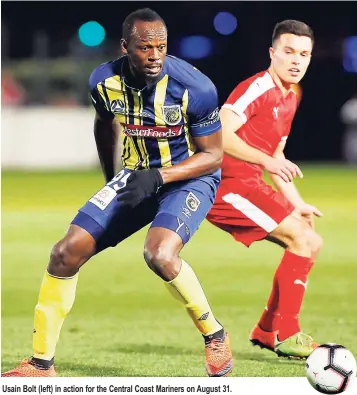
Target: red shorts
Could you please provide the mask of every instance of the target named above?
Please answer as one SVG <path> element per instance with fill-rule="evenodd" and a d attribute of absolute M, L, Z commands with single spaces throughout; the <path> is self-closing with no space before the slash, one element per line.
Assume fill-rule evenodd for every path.
<path fill-rule="evenodd" d="M 236 179 L 231 178 L 223 179 L 218 189 L 215 203 L 206 217 L 208 221 L 220 228 L 232 234 L 234 238 L 249 247 L 255 241 L 263 239 L 278 226 L 281 221 L 294 211 L 294 207 L 281 193 L 276 191 L 262 180 L 252 183 L 248 185 Z"/>

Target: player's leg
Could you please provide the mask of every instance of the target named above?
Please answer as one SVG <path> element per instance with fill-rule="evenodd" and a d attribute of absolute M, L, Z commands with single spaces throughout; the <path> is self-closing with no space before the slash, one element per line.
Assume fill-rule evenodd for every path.
<path fill-rule="evenodd" d="M 33 346 L 34 352 L 31 359 L 24 360 L 20 366 L 8 372 L 2 374 L 2 376 L 43 376 L 52 377 L 56 375 L 54 368 L 54 356 L 57 343 L 62 325 L 74 302 L 76 289 L 78 278 L 78 269 L 95 253 L 95 241 L 91 235 L 83 229 L 75 225 L 71 225 L 65 237 L 56 244 L 51 251 L 50 260 L 47 269 L 44 274 L 39 293 L 38 302 L 35 308 L 33 339 Z"/>
<path fill-rule="evenodd" d="M 73 305 L 78 278 L 78 269 L 95 253 L 95 241 L 89 233 L 75 225 L 71 225 L 65 237 L 54 246 L 51 252 L 49 263 L 41 284 L 38 300 L 35 310 L 33 338 L 33 346 L 34 352 L 32 358 L 23 361 L 20 367 L 2 374 L 2 376 L 37 376 L 52 377 L 56 375 L 54 368 L 54 359 L 55 349 L 63 322 Z"/>
<path fill-rule="evenodd" d="M 307 357 L 312 352 L 316 345 L 308 335 L 302 334 L 299 323 L 299 316 L 308 281 L 308 275 L 322 245 L 322 238 L 302 219 L 295 215 L 288 215 L 267 237 L 267 239 L 285 247 L 285 252 L 282 260 L 275 273 L 273 283 L 273 288 L 267 306 L 258 324 L 264 329 L 269 329 L 269 323 L 272 322 L 277 326 L 279 331 L 275 351 L 280 355 L 302 357 Z M 280 316 L 280 320 L 274 320 L 274 316 L 278 313 Z"/>
<path fill-rule="evenodd" d="M 207 336 L 212 334 L 221 330 L 222 326 L 216 320 L 209 305 L 201 285 L 191 266 L 178 255 L 183 246 L 181 237 L 175 231 L 162 227 L 154 227 L 149 230 L 145 243 L 144 255 L 149 268 L 164 280 L 171 294 L 177 299 L 183 303 L 188 313 L 196 326 L 203 335 Z"/>
<path fill-rule="evenodd" d="M 315 259 L 322 242 L 320 237 L 299 218 L 295 220 L 300 227 L 289 226 L 289 230 L 295 229 L 295 235 L 291 234 L 289 238 L 277 234 L 284 226 L 286 218 L 294 217 L 293 211 L 294 207 L 287 201 L 283 195 L 275 191 L 268 185 L 263 182 L 256 184 L 254 188 L 243 185 L 238 182 L 233 183 L 228 180 L 223 180 L 214 206 L 207 218 L 209 221 L 232 234 L 236 240 L 241 242 L 248 246 L 253 242 L 269 237 L 277 243 L 285 248 L 289 245 L 293 249 L 285 254 L 291 258 L 284 259 L 282 267 L 289 269 L 289 265 L 285 265 L 286 261 L 290 262 L 293 255 L 306 254 L 309 258 L 302 256 L 302 261 L 306 263 L 308 272 L 311 268 L 313 259 Z M 259 322 L 252 330 L 249 337 L 253 344 L 257 344 L 273 351 L 275 347 L 275 340 L 281 324 L 281 317 L 278 304 L 283 302 L 279 291 L 280 277 L 276 274 L 273 281 L 273 287 L 266 307 Z M 283 299 L 289 304 L 289 295 L 285 295 L 285 290 Z M 302 262 L 298 257 L 296 261 Z M 295 242 L 290 241 L 293 237 Z M 290 269 L 294 268 L 293 264 Z"/>
<path fill-rule="evenodd" d="M 53 367 L 55 350 L 63 323 L 74 302 L 79 268 L 93 255 L 110 246 L 114 246 L 119 242 L 151 222 L 157 209 L 157 204 L 149 199 L 133 211 L 123 207 L 115 198 L 117 193 L 106 185 L 82 207 L 70 226 L 66 236 L 55 245 L 52 250 L 49 264 L 43 278 L 35 311 L 33 341 L 34 352 L 32 358 L 23 362 L 19 367 L 2 374 L 2 376 L 54 376 L 55 372 Z"/>
<path fill-rule="evenodd" d="M 249 247 L 253 242 L 265 239 L 268 234 L 277 227 L 279 223 L 293 211 L 293 206 L 287 202 L 285 198 L 272 189 L 273 188 L 262 181 L 247 185 L 238 179 L 223 179 L 217 193 L 217 197 L 215 202 L 207 217 L 208 221 L 219 228 L 228 232 L 238 241 Z M 274 307 L 277 303 L 278 297 L 277 288 L 273 287 L 274 292 L 272 292 L 269 300 L 271 308 L 269 308 L 270 315 L 264 331 L 258 324 L 254 327 L 249 336 L 250 341 L 254 344 L 273 351 L 277 332 L 277 317 L 280 318 Z"/>
<path fill-rule="evenodd" d="M 179 254 L 183 246 L 192 236 L 205 217 L 213 201 L 214 194 L 210 186 L 202 180 L 196 180 L 182 184 L 178 187 L 174 186 L 162 196 L 159 210 L 146 238 L 144 256 L 149 267 L 164 280 L 167 287 L 172 295 L 181 302 L 192 319 L 194 323 L 204 337 L 206 348 L 206 368 L 209 376 L 224 376 L 232 370 L 233 360 L 228 335 L 214 316 L 201 285 L 191 266 L 181 258 Z"/>
<path fill-rule="evenodd" d="M 307 224 L 302 220 L 300 216 L 294 212 L 287 216 L 277 228 L 265 238 L 281 246 L 285 249 L 293 254 L 299 255 L 299 252 L 303 254 L 305 252 L 300 250 L 299 244 L 295 246 L 291 240 L 294 238 L 293 234 L 287 236 L 285 229 L 287 225 L 290 229 L 295 229 L 297 234 L 298 232 L 304 233 Z M 261 327 L 268 331 L 274 331 L 279 329 L 281 318 L 278 310 L 279 296 L 279 285 L 277 280 L 278 276 L 274 275 L 273 284 L 270 296 L 268 300 L 267 306 L 262 315 L 260 322 Z M 322 238 L 312 230 L 311 241 L 311 256 L 306 268 L 308 275 L 315 261 L 322 246 Z M 307 228 L 306 234 L 309 235 L 311 228 Z M 300 226 L 295 226 L 297 222 Z M 304 240 L 302 236 L 299 240 Z"/>

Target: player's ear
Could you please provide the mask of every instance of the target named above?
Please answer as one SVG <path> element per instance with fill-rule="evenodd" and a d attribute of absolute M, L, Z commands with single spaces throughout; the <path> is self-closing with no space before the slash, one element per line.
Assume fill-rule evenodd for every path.
<path fill-rule="evenodd" d="M 127 42 L 123 37 L 120 42 L 121 46 L 122 53 L 127 54 L 128 50 L 127 52 L 128 43 Z"/>
<path fill-rule="evenodd" d="M 269 50 L 270 59 L 273 60 L 273 56 L 275 51 L 273 47 L 270 47 Z"/>

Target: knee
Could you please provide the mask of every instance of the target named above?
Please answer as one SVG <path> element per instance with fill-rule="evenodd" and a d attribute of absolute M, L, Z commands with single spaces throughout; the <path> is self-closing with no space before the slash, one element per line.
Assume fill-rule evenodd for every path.
<path fill-rule="evenodd" d="M 312 229 L 312 233 L 309 239 L 310 241 L 310 243 L 312 254 L 316 255 L 321 249 L 323 245 L 323 238 L 317 233 L 313 230 Z"/>
<path fill-rule="evenodd" d="M 50 257 L 50 262 L 48 268 L 49 273 L 56 276 L 63 277 L 69 277 L 74 275 L 79 269 L 82 263 L 81 260 L 81 255 L 76 253 L 76 244 L 69 238 L 60 241 L 53 246 Z"/>
<path fill-rule="evenodd" d="M 161 244 L 153 246 L 145 246 L 144 251 L 144 258 L 149 268 L 158 275 L 166 281 L 170 281 L 175 278 L 178 274 L 180 270 L 178 263 L 179 259 L 175 255 L 172 250 L 168 248 Z"/>
<path fill-rule="evenodd" d="M 296 227 L 293 231 L 291 236 L 291 240 L 292 244 L 296 245 L 302 248 L 309 250 L 312 254 L 316 254 L 321 249 L 323 244 L 323 240 L 321 236 L 313 229 L 308 225 L 304 223 L 300 223 L 300 225 Z"/>

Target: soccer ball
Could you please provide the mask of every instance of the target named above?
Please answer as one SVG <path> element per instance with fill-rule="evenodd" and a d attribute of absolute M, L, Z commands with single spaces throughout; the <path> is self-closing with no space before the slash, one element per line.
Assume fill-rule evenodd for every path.
<path fill-rule="evenodd" d="M 321 345 L 314 350 L 307 359 L 306 364 L 306 373 L 309 383 L 318 391 L 325 394 L 337 394 L 345 391 L 354 379 L 356 375 L 356 361 L 352 353 L 343 346 L 331 343 Z"/>

